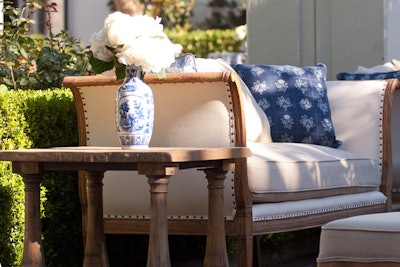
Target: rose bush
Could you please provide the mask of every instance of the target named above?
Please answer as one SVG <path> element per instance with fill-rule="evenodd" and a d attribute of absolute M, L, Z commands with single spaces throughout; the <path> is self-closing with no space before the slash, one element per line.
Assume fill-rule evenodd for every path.
<path fill-rule="evenodd" d="M 50 20 L 45 21 L 50 33 L 48 37 L 30 33 L 30 27 L 37 22 L 32 18 L 34 13 L 42 9 L 48 14 L 55 11 L 55 4 L 48 1 L 22 1 L 21 8 L 14 8 L 11 1 L 4 1 L 4 16 L 3 32 L 0 35 L 0 91 L 4 91 L 8 89 L 32 89 L 37 90 L 60 87 L 65 76 L 75 76 L 88 74 L 89 69 L 88 56 L 85 50 L 78 40 L 70 36 L 64 31 L 57 34 L 52 34 Z"/>

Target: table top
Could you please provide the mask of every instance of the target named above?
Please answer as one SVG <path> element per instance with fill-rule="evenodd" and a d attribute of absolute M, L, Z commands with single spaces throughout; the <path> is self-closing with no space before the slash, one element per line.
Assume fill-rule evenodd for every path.
<path fill-rule="evenodd" d="M 153 147 L 137 149 L 123 149 L 120 147 L 99 147 L 82 146 L 78 147 L 62 147 L 35 149 L 28 149 L 6 150 L 0 151 L 0 161 L 27 162 L 43 162 L 84 163 L 136 163 L 155 162 L 159 163 L 168 162 L 174 162 L 178 163 L 183 162 L 223 160 L 248 157 L 252 154 L 249 149 L 245 147 L 223 147 L 219 148 L 195 147 Z"/>

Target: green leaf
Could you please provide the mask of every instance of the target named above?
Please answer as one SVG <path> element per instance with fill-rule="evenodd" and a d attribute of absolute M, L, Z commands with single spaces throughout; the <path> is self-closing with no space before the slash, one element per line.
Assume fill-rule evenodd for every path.
<path fill-rule="evenodd" d="M 117 80 L 124 79 L 125 77 L 125 73 L 126 75 L 125 70 L 126 66 L 122 65 L 123 64 L 119 64 L 115 66 L 115 71 L 117 78 Z"/>
<path fill-rule="evenodd" d="M 160 79 L 165 79 L 166 77 L 166 73 L 165 69 L 163 69 L 157 73 L 157 77 Z"/>
<path fill-rule="evenodd" d="M 24 58 L 28 59 L 29 57 L 28 53 L 24 50 L 26 49 L 21 48 L 20 50 L 21 54 Z"/>
<path fill-rule="evenodd" d="M 98 59 L 93 56 L 90 56 L 89 61 L 89 62 L 92 67 L 93 71 L 97 73 L 97 74 L 101 73 L 105 71 L 111 70 L 114 66 L 114 62 L 113 61 L 109 62 L 102 61 Z"/>

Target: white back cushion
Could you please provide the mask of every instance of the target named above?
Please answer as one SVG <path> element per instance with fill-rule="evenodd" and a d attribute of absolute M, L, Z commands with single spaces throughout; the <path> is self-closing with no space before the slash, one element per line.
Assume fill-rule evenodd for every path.
<path fill-rule="evenodd" d="M 381 163 L 382 139 L 381 133 L 382 125 L 382 111 L 384 91 L 386 86 L 386 81 L 327 81 L 328 95 L 332 116 L 333 122 L 337 139 L 343 142 L 340 149 L 365 156 L 377 160 Z"/>

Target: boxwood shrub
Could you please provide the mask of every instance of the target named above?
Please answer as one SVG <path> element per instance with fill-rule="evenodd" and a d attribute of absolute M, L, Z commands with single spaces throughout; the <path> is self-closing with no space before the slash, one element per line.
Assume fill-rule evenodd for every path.
<path fill-rule="evenodd" d="M 0 93 L 0 149 L 38 148 L 45 147 L 78 145 L 78 138 L 76 117 L 72 94 L 68 89 L 56 89 L 54 90 L 27 91 L 16 90 L 4 91 Z M 83 250 L 81 230 L 81 213 L 78 192 L 78 182 L 76 173 L 51 173 L 44 176 L 42 184 L 42 229 L 46 262 L 48 266 L 82 266 Z M 24 226 L 24 188 L 21 176 L 12 173 L 11 164 L 7 162 L 0 162 L 0 262 L 3 267 L 14 266 L 19 266 L 22 258 Z"/>
<path fill-rule="evenodd" d="M 207 58 L 208 54 L 212 52 L 238 52 L 242 51 L 243 43 L 245 41 L 238 38 L 234 29 L 216 29 L 200 30 L 188 31 L 176 29 L 165 29 L 165 32 L 170 39 L 174 43 L 181 44 L 183 47 L 183 53 L 191 53 L 198 57 Z"/>

